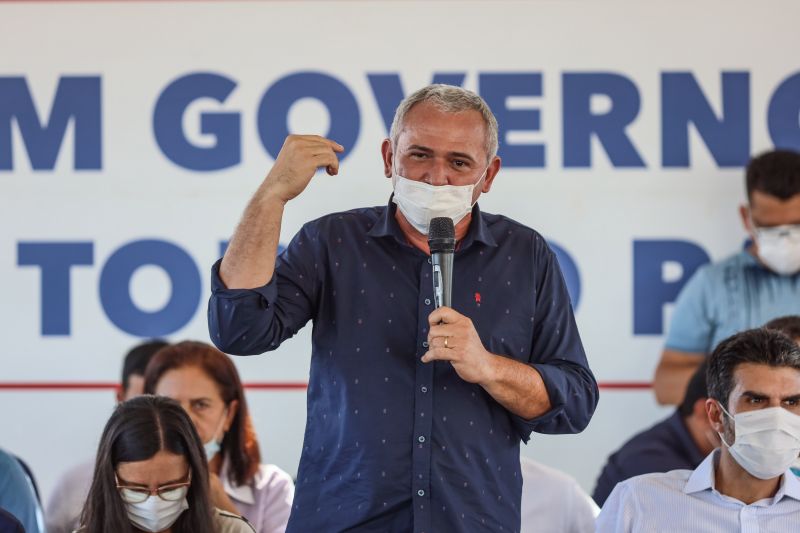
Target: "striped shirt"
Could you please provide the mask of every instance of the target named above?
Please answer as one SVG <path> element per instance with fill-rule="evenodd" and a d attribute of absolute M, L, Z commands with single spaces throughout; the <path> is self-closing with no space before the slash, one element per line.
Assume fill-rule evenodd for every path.
<path fill-rule="evenodd" d="M 715 463 L 719 451 L 715 450 L 694 470 L 676 470 L 666 473 L 644 474 L 619 483 L 608 498 L 598 518 L 596 533 L 621 532 L 640 533 L 734 533 L 784 533 L 800 530 L 800 480 L 788 471 L 783 475 L 779 489 L 773 497 L 760 500 L 748 505 L 718 492 L 715 488 Z"/>

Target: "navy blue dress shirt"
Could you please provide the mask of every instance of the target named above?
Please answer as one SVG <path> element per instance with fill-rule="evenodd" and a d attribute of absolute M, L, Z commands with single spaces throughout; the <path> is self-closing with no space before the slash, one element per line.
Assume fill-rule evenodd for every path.
<path fill-rule="evenodd" d="M 287 532 L 355 531 L 432 533 L 437 532 L 520 531 L 521 484 L 519 441 L 527 441 L 531 433 L 576 433 L 588 425 L 599 395 L 579 337 L 566 287 L 554 254 L 539 233 L 501 216 L 486 214 L 474 207 L 470 227 L 454 254 L 453 309 L 471 318 L 487 351 L 531 365 L 542 375 L 553 409 L 536 419 L 526 420 L 506 410 L 480 386 L 463 381 L 448 362 L 421 363 L 420 358 L 427 352 L 428 316 L 434 309 L 430 257 L 408 244 L 396 221 L 394 204 L 328 215 L 305 225 L 278 258 L 273 279 L 264 288 L 227 290 L 218 277 L 219 262 L 213 267 L 209 319 L 210 336 L 221 350 L 235 354 L 256 354 L 276 348 L 311 320 L 313 324 L 312 356 L 307 401 L 307 423 L 293 506 Z"/>
<path fill-rule="evenodd" d="M 650 428 L 634 436 L 616 452 L 610 456 L 599 477 L 593 495 L 595 501 L 601 508 L 617 483 L 636 476 L 649 473 L 664 472 L 681 469 L 695 470 L 706 457 L 693 440 L 680 413 L 676 410 L 674 414 Z"/>

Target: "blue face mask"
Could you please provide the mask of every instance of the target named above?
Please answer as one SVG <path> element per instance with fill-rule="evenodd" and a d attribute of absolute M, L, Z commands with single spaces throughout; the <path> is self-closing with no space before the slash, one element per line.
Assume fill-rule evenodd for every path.
<path fill-rule="evenodd" d="M 224 431 L 222 436 L 218 441 L 216 436 L 221 430 L 227 416 L 227 408 L 226 408 L 221 419 L 219 424 L 211 438 L 208 442 L 204 443 L 204 449 L 208 461 L 211 461 L 221 450 L 221 441 L 224 436 Z"/>

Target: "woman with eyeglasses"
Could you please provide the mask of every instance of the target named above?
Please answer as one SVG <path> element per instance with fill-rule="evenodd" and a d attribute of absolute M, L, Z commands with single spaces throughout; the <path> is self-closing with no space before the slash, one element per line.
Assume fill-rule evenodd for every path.
<path fill-rule="evenodd" d="M 203 447 L 191 421 L 179 404 L 169 399 L 147 395 L 134 398 L 118 405 L 106 425 L 100 441 L 91 488 L 82 513 L 80 533 L 253 533 L 252 527 L 241 517 L 217 509 L 212 505 L 208 491 L 208 473 L 203 454 Z"/>
<path fill-rule="evenodd" d="M 148 364 L 145 373 L 144 392 L 169 397 L 180 403 L 191 419 L 204 445 L 209 471 L 209 489 L 212 502 L 216 507 L 245 517 L 259 533 L 283 533 L 286 528 L 294 494 L 294 485 L 290 476 L 274 464 L 261 464 L 260 452 L 238 371 L 230 358 L 209 344 L 192 341 L 185 341 L 160 349 Z"/>

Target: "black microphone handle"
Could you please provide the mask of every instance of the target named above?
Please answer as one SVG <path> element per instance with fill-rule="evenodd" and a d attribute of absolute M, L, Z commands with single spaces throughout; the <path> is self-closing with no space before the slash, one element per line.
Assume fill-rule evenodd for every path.
<path fill-rule="evenodd" d="M 433 288 L 435 304 L 435 308 L 443 306 L 452 307 L 452 288 L 453 252 L 448 253 L 432 253 L 433 282 Z"/>

